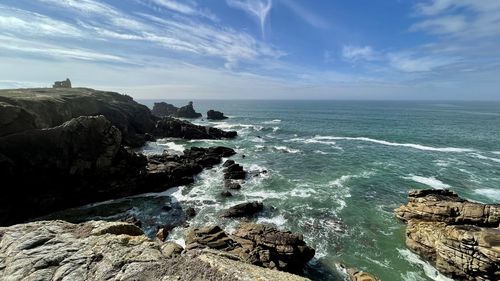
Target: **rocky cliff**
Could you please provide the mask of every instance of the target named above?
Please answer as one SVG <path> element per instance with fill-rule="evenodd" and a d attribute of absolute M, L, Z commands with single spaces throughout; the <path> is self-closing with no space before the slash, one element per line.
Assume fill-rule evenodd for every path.
<path fill-rule="evenodd" d="M 60 125 L 65 122 L 80 116 L 86 116 L 103 115 L 121 132 L 123 144 L 127 146 L 136 147 L 144 145 L 146 140 L 150 140 L 154 137 L 162 138 L 167 137 L 191 137 L 215 139 L 225 137 L 224 131 L 214 128 L 207 129 L 205 134 L 194 133 L 190 134 L 189 129 L 194 128 L 199 132 L 199 127 L 188 126 L 186 122 L 172 118 L 165 121 L 151 114 L 149 108 L 134 101 L 131 97 L 117 93 L 83 88 L 61 89 L 40 88 L 42 89 L 35 89 L 0 90 L 0 137 L 11 134 L 33 129 L 49 128 Z M 176 122 L 180 122 L 175 126 L 185 131 L 167 130 L 157 130 L 158 126 L 164 128 L 167 122 L 169 127 Z M 191 106 L 182 111 L 192 115 L 194 111 Z M 235 131 L 226 137 L 236 137 Z"/>
<path fill-rule="evenodd" d="M 130 223 L 91 221 L 80 224 L 73 224 L 62 221 L 41 221 L 26 224 L 22 224 L 0 229 L 0 279 L 5 281 L 16 280 L 146 280 L 278 280 L 300 281 L 309 279 L 276 270 L 271 270 L 243 262 L 237 256 L 215 250 L 196 250 L 184 251 L 175 244 L 149 240 L 140 229 Z"/>
<path fill-rule="evenodd" d="M 147 192 L 162 191 L 169 187 L 191 183 L 195 174 L 222 161 L 222 157 L 228 157 L 235 153 L 232 149 L 219 147 L 209 148 L 193 148 L 181 156 L 161 155 L 149 158 L 126 150 L 121 144 L 121 133 L 103 115 L 78 117 L 53 128 L 29 130 L 0 137 L 0 177 L 5 191 L 0 198 L 0 225 L 12 224 L 34 216 L 39 216 L 49 212 L 83 204 Z"/>
<path fill-rule="evenodd" d="M 409 202 L 395 210 L 397 217 L 407 223 L 406 234 L 406 246 L 433 263 L 440 272 L 458 280 L 500 280 L 500 205 L 482 204 L 468 201 L 459 197 L 456 193 L 446 190 L 416 190 L 409 193 Z"/>

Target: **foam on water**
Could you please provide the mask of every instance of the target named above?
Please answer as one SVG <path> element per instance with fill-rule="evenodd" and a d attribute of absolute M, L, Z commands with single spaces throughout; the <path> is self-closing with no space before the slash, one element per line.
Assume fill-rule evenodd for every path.
<path fill-rule="evenodd" d="M 287 140 L 284 141 L 287 142 L 298 142 L 306 144 L 319 144 L 328 145 L 334 147 L 334 148 L 342 150 L 342 148 L 341 147 L 337 145 L 335 141 L 327 140 L 322 140 L 315 137 L 311 138 L 294 138 Z"/>
<path fill-rule="evenodd" d="M 490 199 L 500 202 L 500 189 L 486 188 L 480 188 L 482 189 L 477 189 L 473 191 L 478 194 L 489 198 Z"/>
<path fill-rule="evenodd" d="M 285 146 L 274 146 L 275 149 L 279 151 L 283 151 L 282 152 L 294 154 L 302 152 L 301 151 L 301 150 L 289 148 Z"/>
<path fill-rule="evenodd" d="M 283 215 L 278 215 L 270 218 L 266 218 L 262 217 L 258 218 L 257 223 L 263 223 L 270 224 L 274 225 L 279 228 L 283 228 L 287 222 Z"/>
<path fill-rule="evenodd" d="M 185 149 L 185 146 L 181 144 L 178 144 L 174 142 L 168 142 L 164 143 L 158 142 L 158 145 L 166 147 L 166 149 L 167 151 L 180 152 L 182 153 Z"/>
<path fill-rule="evenodd" d="M 498 163 L 500 163 L 500 159 L 499 158 L 489 157 L 476 153 L 473 153 L 470 155 L 474 156 L 474 157 L 479 159 L 492 161 Z"/>
<path fill-rule="evenodd" d="M 273 120 L 261 122 L 264 124 L 276 124 L 281 123 L 281 120 L 277 119 L 275 119 Z"/>
<path fill-rule="evenodd" d="M 402 177 L 405 179 L 413 180 L 414 181 L 431 187 L 435 189 L 446 189 L 451 188 L 451 186 L 442 182 L 434 177 L 424 177 L 415 175 L 411 175 L 407 177 Z"/>
<path fill-rule="evenodd" d="M 319 150 L 315 150 L 314 153 L 324 155 L 330 154 L 329 153 Z"/>
<path fill-rule="evenodd" d="M 425 261 L 424 261 L 416 254 L 407 249 L 397 249 L 398 252 L 400 256 L 409 262 L 418 266 L 422 268 L 426 276 L 433 280 L 438 281 L 453 281 L 453 279 L 451 279 L 443 275 L 436 270 L 432 265 Z"/>
<path fill-rule="evenodd" d="M 315 136 L 315 140 L 344 140 L 363 141 L 368 142 L 375 143 L 388 146 L 396 146 L 412 148 L 420 150 L 428 151 L 447 152 L 474 152 L 474 149 L 465 148 L 447 147 L 434 147 L 417 144 L 407 143 L 399 143 L 380 140 L 364 137 L 346 137 L 324 136 Z"/>

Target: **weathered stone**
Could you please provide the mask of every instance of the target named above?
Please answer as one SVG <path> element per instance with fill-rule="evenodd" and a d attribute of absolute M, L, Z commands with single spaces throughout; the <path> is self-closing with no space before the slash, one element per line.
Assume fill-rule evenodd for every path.
<path fill-rule="evenodd" d="M 213 250 L 201 250 L 182 253 L 182 248 L 174 243 L 162 243 L 150 240 L 145 236 L 112 231 L 101 231 L 105 229 L 116 229 L 116 223 L 91 221 L 83 224 L 72 224 L 62 221 L 39 221 L 0 229 L 0 280 L 72 280 L 76 281 L 95 280 L 191 280 L 195 281 L 236 280 L 308 280 L 301 277 L 283 272 L 274 271 L 241 262 L 236 256 Z M 138 229 L 131 225 L 120 229 Z"/>
<path fill-rule="evenodd" d="M 54 82 L 53 86 L 51 87 L 56 88 L 72 88 L 72 86 L 71 82 L 69 78 L 65 79 L 67 80 L 62 81 L 58 81 Z"/>
<path fill-rule="evenodd" d="M 301 235 L 285 231 L 280 231 L 274 228 L 268 226 L 256 224 L 242 224 L 233 235 L 227 235 L 220 227 L 216 226 L 197 229 L 190 229 L 186 236 L 186 249 L 209 248 L 226 251 L 236 256 L 241 260 L 245 262 L 269 268 L 299 273 L 305 265 L 314 255 L 315 251 L 310 247 L 306 245 Z"/>
<path fill-rule="evenodd" d="M 441 273 L 460 280 L 475 280 L 480 281 L 500 279 L 500 240 L 499 217 L 500 205 L 491 205 L 472 202 L 459 198 L 457 194 L 446 190 L 410 191 L 409 203 L 396 209 L 396 216 L 407 223 L 406 234 L 406 246 L 432 262 Z"/>

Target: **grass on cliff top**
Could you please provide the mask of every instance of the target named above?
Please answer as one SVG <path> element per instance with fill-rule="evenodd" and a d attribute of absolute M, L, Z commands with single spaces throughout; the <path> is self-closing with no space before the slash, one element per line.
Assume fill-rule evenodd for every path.
<path fill-rule="evenodd" d="M 128 96 L 119 94 L 114 92 L 102 91 L 92 89 L 88 88 L 24 88 L 22 89 L 10 89 L 0 90 L 0 97 L 12 99 L 47 100 L 64 100 L 81 97 L 88 97 L 93 96 L 98 98 L 103 101 L 112 102 L 118 100 L 133 100 Z"/>

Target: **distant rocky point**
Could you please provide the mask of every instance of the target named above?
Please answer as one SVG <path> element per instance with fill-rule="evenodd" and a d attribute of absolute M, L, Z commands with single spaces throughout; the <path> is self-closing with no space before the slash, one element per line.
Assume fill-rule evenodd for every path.
<path fill-rule="evenodd" d="M 175 115 L 178 109 L 179 108 L 171 104 L 164 102 L 155 102 L 152 110 L 152 114 L 159 117 L 166 117 Z"/>
<path fill-rule="evenodd" d="M 193 106 L 193 102 L 191 100 L 186 106 L 180 107 L 174 115 L 174 117 L 187 118 L 198 118 L 202 117 L 202 114 L 195 111 Z"/>
<path fill-rule="evenodd" d="M 207 119 L 212 120 L 221 120 L 229 118 L 225 116 L 224 117 L 224 113 L 219 111 L 211 110 L 210 109 L 207 113 Z"/>

